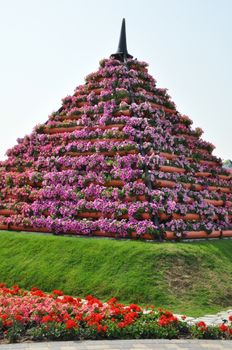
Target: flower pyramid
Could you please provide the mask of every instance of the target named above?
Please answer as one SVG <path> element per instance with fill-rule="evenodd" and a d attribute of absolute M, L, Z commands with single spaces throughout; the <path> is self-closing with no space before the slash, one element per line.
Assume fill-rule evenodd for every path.
<path fill-rule="evenodd" d="M 46 123 L 36 126 L 32 134 L 18 140 L 18 144 L 7 152 L 8 159 L 0 163 L 0 229 L 37 231 L 69 234 L 118 237 L 123 238 L 170 239 L 232 236 L 232 212 L 231 173 L 221 167 L 223 162 L 212 154 L 214 146 L 201 138 L 202 132 L 200 128 L 193 129 L 191 119 L 177 111 L 166 90 L 157 87 L 155 79 L 148 73 L 147 64 L 134 59 L 127 53 L 126 43 L 122 50 L 108 59 L 103 59 L 97 72 L 89 74 L 86 78 L 86 83 L 77 87 L 73 95 L 64 98 L 60 109 L 50 115 Z"/>

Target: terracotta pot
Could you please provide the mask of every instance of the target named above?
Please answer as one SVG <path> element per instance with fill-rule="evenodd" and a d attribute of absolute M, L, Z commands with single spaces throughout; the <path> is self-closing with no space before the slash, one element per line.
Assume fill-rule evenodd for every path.
<path fill-rule="evenodd" d="M 224 203 L 224 201 L 222 200 L 206 199 L 204 199 L 206 203 L 211 204 L 215 206 L 222 206 Z"/>
<path fill-rule="evenodd" d="M 231 173 L 230 175 L 225 175 L 221 174 L 217 176 L 220 178 L 218 179 L 228 180 L 232 178 L 232 177 Z"/>
<path fill-rule="evenodd" d="M 36 181 L 29 181 L 29 185 L 35 188 L 36 187 L 41 187 L 42 185 L 42 181 L 34 182 Z"/>
<path fill-rule="evenodd" d="M 219 190 L 224 193 L 230 193 L 231 191 L 231 189 L 227 187 L 220 187 L 214 186 L 210 186 L 209 185 L 208 190 L 212 191 L 216 191 Z"/>
<path fill-rule="evenodd" d="M 52 128 L 45 128 L 44 131 L 45 134 L 52 134 L 68 132 L 72 132 L 76 130 L 80 130 L 84 127 L 82 126 L 74 126 L 72 127 L 68 127 Z"/>
<path fill-rule="evenodd" d="M 222 232 L 222 236 L 225 237 L 232 237 L 232 230 L 223 230 Z"/>
<path fill-rule="evenodd" d="M 78 215 L 78 217 L 87 218 L 99 218 L 104 216 L 105 218 L 106 216 L 107 215 L 103 215 L 101 212 L 97 212 L 91 211 L 92 212 L 82 211 L 84 212 L 79 212 Z"/>
<path fill-rule="evenodd" d="M 165 213 L 162 212 L 158 214 L 160 220 L 168 220 L 170 217 L 170 215 L 168 215 Z"/>
<path fill-rule="evenodd" d="M 151 214 L 147 213 L 142 213 L 141 217 L 146 220 L 149 220 L 151 218 Z"/>
<path fill-rule="evenodd" d="M 0 215 L 6 215 L 7 216 L 16 214 L 16 211 L 15 211 L 11 209 L 0 209 Z"/>
<path fill-rule="evenodd" d="M 151 234 L 146 233 L 140 237 L 144 239 L 147 240 L 154 240 L 154 238 Z"/>
<path fill-rule="evenodd" d="M 213 232 L 209 234 L 205 231 L 189 231 L 185 232 L 186 234 L 186 238 L 192 239 L 197 238 L 219 238 L 221 234 L 221 232 L 219 231 L 213 231 Z"/>
<path fill-rule="evenodd" d="M 174 232 L 170 231 L 166 231 L 165 234 L 165 239 L 169 240 L 176 239 Z"/>
<path fill-rule="evenodd" d="M 165 165 L 161 166 L 160 165 L 160 170 L 164 172 L 177 173 L 184 173 L 185 171 L 185 169 L 172 166 L 168 166 Z"/>
<path fill-rule="evenodd" d="M 120 187 L 124 186 L 124 181 L 120 180 L 113 180 L 106 182 L 104 185 L 104 186 L 109 187 Z"/>
<path fill-rule="evenodd" d="M 110 232 L 98 231 L 94 231 L 93 234 L 94 236 L 109 237 L 115 237 L 115 233 Z"/>
<path fill-rule="evenodd" d="M 195 176 L 200 177 L 208 177 L 212 174 L 211 173 L 207 172 L 197 172 L 196 171 Z"/>
<path fill-rule="evenodd" d="M 8 230 L 8 225 L 6 224 L 0 224 L 0 230 Z"/>
<path fill-rule="evenodd" d="M 162 157 L 164 157 L 169 160 L 176 159 L 177 157 L 177 155 L 169 153 L 164 152 L 160 152 L 159 155 Z"/>
<path fill-rule="evenodd" d="M 186 215 L 182 215 L 177 213 L 173 213 L 172 216 L 173 220 L 174 219 L 191 220 L 189 221 L 194 220 L 198 220 L 200 219 L 200 215 L 199 214 L 191 213 L 186 213 Z"/>
<path fill-rule="evenodd" d="M 104 77 L 97 77 L 93 79 L 97 82 L 100 82 L 104 80 L 106 78 Z"/>
<path fill-rule="evenodd" d="M 77 102 L 77 107 L 84 107 L 85 105 L 89 105 L 87 101 L 80 101 L 82 102 Z"/>
<path fill-rule="evenodd" d="M 131 113 L 129 109 L 121 109 L 113 114 L 116 116 L 121 116 L 122 115 L 127 116 L 131 116 Z"/>
<path fill-rule="evenodd" d="M 172 109 L 170 109 L 161 105 L 151 102 L 150 101 L 151 106 L 155 108 L 157 108 L 163 110 L 168 113 L 175 114 L 176 114 L 177 111 Z"/>
<path fill-rule="evenodd" d="M 157 180 L 157 183 L 159 187 L 166 187 L 171 188 L 175 187 L 176 183 L 175 185 L 175 182 L 168 180 Z"/>
<path fill-rule="evenodd" d="M 125 97 L 117 99 L 121 101 L 121 102 L 125 102 L 129 104 L 130 102 L 130 101 L 129 97 Z"/>
<path fill-rule="evenodd" d="M 146 201 L 146 196 L 144 195 L 140 195 L 136 197 L 138 198 L 137 199 L 140 201 Z"/>
<path fill-rule="evenodd" d="M 60 120 L 64 121 L 65 120 L 77 120 L 81 118 L 81 115 L 76 115 L 75 114 L 68 116 L 66 115 L 60 116 Z"/>
<path fill-rule="evenodd" d="M 128 219 L 128 214 L 121 214 L 123 215 L 119 215 L 118 218 L 123 219 Z"/>
<path fill-rule="evenodd" d="M 30 230 L 33 232 L 38 232 L 47 233 L 52 232 L 47 229 L 49 228 L 44 228 L 40 227 L 42 228 L 34 228 Z"/>
<path fill-rule="evenodd" d="M 97 95 L 101 95 L 100 94 L 102 90 L 102 88 L 94 88 L 96 89 L 92 89 L 91 92 L 93 92 Z"/>
<path fill-rule="evenodd" d="M 230 201 L 226 201 L 227 208 L 228 207 L 232 207 L 232 202 Z"/>
<path fill-rule="evenodd" d="M 100 126 L 101 125 L 93 127 L 92 126 L 93 130 L 100 128 L 99 129 L 105 130 L 109 129 L 116 128 L 120 130 L 124 128 L 125 126 L 125 124 L 108 124 L 110 125 L 106 125 Z"/>
<path fill-rule="evenodd" d="M 200 160 L 200 164 L 202 164 L 212 166 L 217 166 L 218 164 L 219 163 L 214 161 Z"/>
<path fill-rule="evenodd" d="M 10 223 L 9 228 L 9 230 L 16 231 L 27 231 L 32 232 L 33 228 L 25 227 L 24 226 L 12 225 Z"/>

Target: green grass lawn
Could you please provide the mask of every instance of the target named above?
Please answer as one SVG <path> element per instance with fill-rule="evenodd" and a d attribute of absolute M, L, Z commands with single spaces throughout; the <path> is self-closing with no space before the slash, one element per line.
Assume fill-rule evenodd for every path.
<path fill-rule="evenodd" d="M 232 306 L 232 240 L 225 240 L 184 243 L 151 243 L 135 241 L 122 241 L 102 239 L 68 237 L 23 233 L 6 232 L 0 231 L 0 282 L 4 282 L 10 285 L 17 283 L 20 287 L 29 288 L 36 286 L 48 292 L 54 289 L 62 289 L 65 293 L 82 297 L 88 294 L 92 294 L 104 300 L 114 296 L 125 303 L 153 304 L 157 307 L 164 307 L 174 312 L 183 313 L 193 316 L 219 311 Z"/>

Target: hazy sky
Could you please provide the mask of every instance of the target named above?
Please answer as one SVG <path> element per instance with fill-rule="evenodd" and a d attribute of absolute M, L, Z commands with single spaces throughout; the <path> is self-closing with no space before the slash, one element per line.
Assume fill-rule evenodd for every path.
<path fill-rule="evenodd" d="M 202 138 L 216 145 L 215 154 L 224 159 L 232 158 L 232 47 L 231 43 L 232 31 L 232 0 L 74 0 L 0 0 L 0 121 L 0 159 L 2 159 L 7 149 L 16 143 L 16 139 L 30 133 L 36 124 L 46 122 L 48 114 L 60 108 L 61 98 L 73 93 L 74 88 L 84 82 L 84 77 L 91 72 L 97 70 L 99 60 L 116 52 L 122 18 L 126 17 L 128 50 L 134 56 L 149 63 L 149 72 L 157 79 L 157 86 L 167 88 L 181 113 L 186 114 L 194 121 L 194 126 L 200 126 L 205 132 Z"/>

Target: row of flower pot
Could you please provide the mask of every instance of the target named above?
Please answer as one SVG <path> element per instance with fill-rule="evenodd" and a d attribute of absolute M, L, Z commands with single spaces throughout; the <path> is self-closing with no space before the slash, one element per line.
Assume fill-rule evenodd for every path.
<path fill-rule="evenodd" d="M 185 231 L 181 238 L 186 239 L 198 239 L 202 238 L 203 239 L 232 237 L 232 230 L 225 230 L 221 231 L 213 231 L 209 233 L 205 231 Z M 35 228 L 22 226 L 10 225 L 0 225 L 0 230 L 24 231 L 31 232 L 38 232 L 49 233 L 49 230 L 46 228 Z M 113 237 L 118 236 L 114 233 L 99 231 L 95 231 L 91 234 L 95 236 L 108 237 Z M 135 231 L 131 232 L 131 233 L 129 237 L 132 238 L 141 238 L 147 240 L 154 240 L 153 236 L 149 234 L 145 234 L 140 237 L 138 236 L 137 235 Z M 175 240 L 179 238 L 175 233 L 175 232 L 170 231 L 166 231 L 164 235 L 164 239 L 169 240 Z M 72 232 L 68 232 L 68 234 L 75 234 L 79 235 L 81 233 Z"/>
<path fill-rule="evenodd" d="M 120 155 L 123 156 L 129 154 L 136 154 L 139 152 L 136 150 L 127 150 L 129 151 L 123 150 L 118 150 L 116 151 L 110 151 L 100 152 L 102 155 L 112 157 L 116 155 Z M 70 152 L 72 151 L 65 153 L 69 156 L 73 156 L 75 157 L 82 156 L 86 156 L 91 155 L 95 153 L 97 152 L 94 152 L 75 152 Z"/>
<path fill-rule="evenodd" d="M 43 132 L 46 134 L 54 134 L 68 132 L 72 132 L 76 130 L 86 129 L 90 131 L 98 129 L 106 130 L 109 129 L 116 128 L 120 130 L 121 130 L 126 126 L 123 124 L 112 124 L 108 125 L 98 125 L 89 127 L 87 126 L 79 126 L 67 127 L 53 128 L 45 127 Z"/>
<path fill-rule="evenodd" d="M 177 154 L 164 152 L 159 152 L 159 155 L 169 160 L 174 160 L 178 158 L 179 156 Z M 203 159 L 199 161 L 200 164 L 205 165 L 212 167 L 218 166 L 219 164 L 219 163 L 215 161 L 203 160 Z M 196 162 L 195 161 L 192 157 L 187 157 L 187 160 L 192 161 Z"/>
<path fill-rule="evenodd" d="M 173 181 L 169 180 L 157 180 L 157 186 L 163 188 L 167 187 L 169 188 L 173 188 L 175 187 L 177 183 Z M 195 184 L 180 182 L 186 190 L 187 189 L 193 189 L 197 191 L 200 191 L 204 189 L 204 187 L 203 186 L 199 184 Z M 210 191 L 220 191 L 224 193 L 231 193 L 231 188 L 227 187 L 215 186 L 209 186 L 206 188 Z"/>
<path fill-rule="evenodd" d="M 210 233 L 209 233 L 205 231 L 190 231 L 184 232 L 184 234 L 182 237 L 182 238 L 187 239 L 193 239 L 206 238 L 204 239 L 212 238 L 231 237 L 232 237 L 232 230 L 225 230 L 221 231 L 213 231 Z M 170 240 L 174 240 L 178 238 L 178 236 L 176 236 L 175 232 L 170 231 L 166 231 L 165 235 L 165 239 Z"/>

